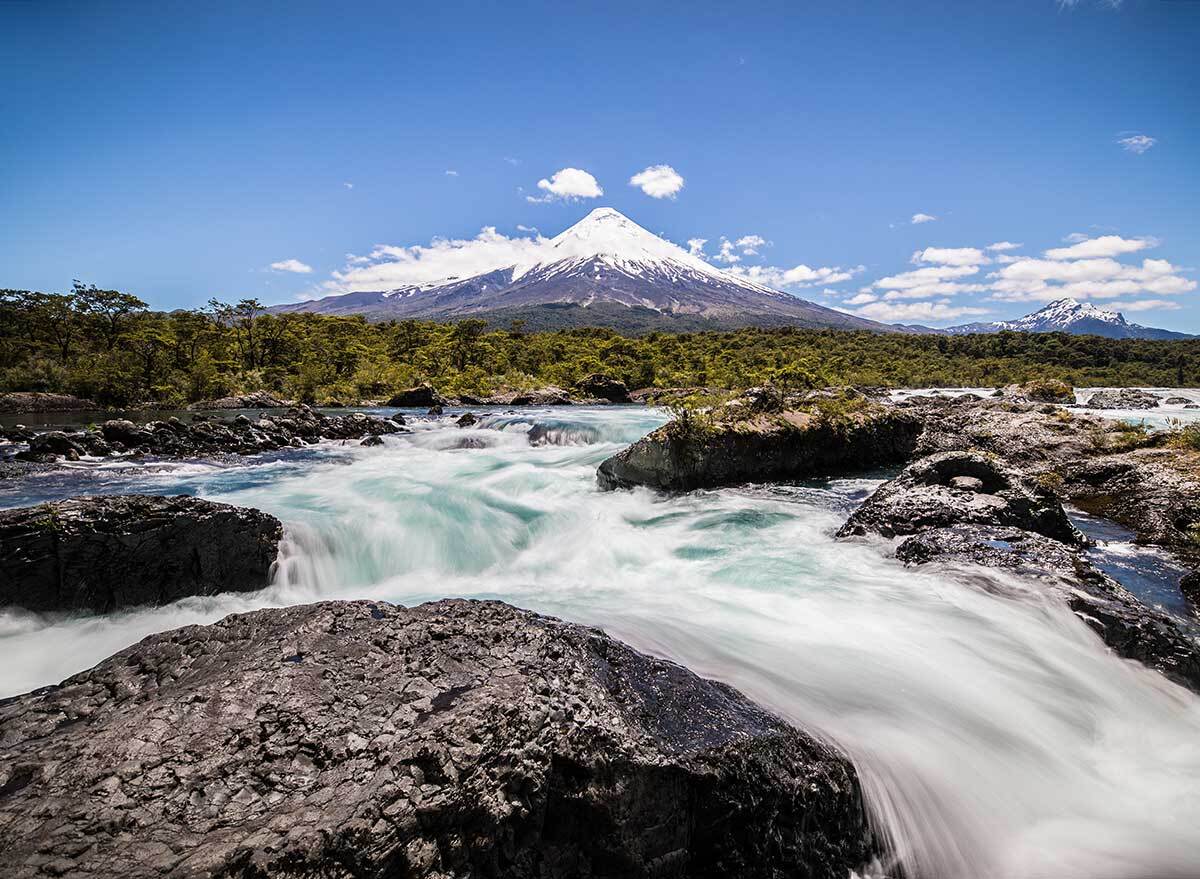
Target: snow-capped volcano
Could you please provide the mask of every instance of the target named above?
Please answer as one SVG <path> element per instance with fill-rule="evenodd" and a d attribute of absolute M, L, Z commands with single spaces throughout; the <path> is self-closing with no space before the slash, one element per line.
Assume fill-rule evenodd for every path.
<path fill-rule="evenodd" d="M 1151 339 L 1188 338 L 1186 334 L 1129 323 L 1121 313 L 1099 308 L 1092 304 L 1071 298 L 1065 298 L 1052 302 L 1040 309 L 1016 320 L 967 324 L 948 328 L 945 332 L 955 334 L 988 333 L 1006 330 L 1025 332 L 1063 332 L 1082 335 L 1098 335 L 1113 338 L 1144 338 Z"/>
<path fill-rule="evenodd" d="M 457 319 L 501 312 L 503 317 L 530 317 L 551 308 L 560 322 L 601 322 L 600 314 L 619 320 L 634 310 L 643 321 L 659 316 L 667 321 L 687 318 L 693 326 L 715 321 L 725 324 L 833 327 L 894 331 L 898 329 L 830 309 L 725 272 L 671 242 L 656 236 L 613 208 L 597 208 L 537 250 L 536 259 L 466 278 L 384 291 L 348 293 L 273 309 L 278 312 L 307 311 L 336 314 L 363 314 L 372 320 L 418 317 L 440 319 Z"/>

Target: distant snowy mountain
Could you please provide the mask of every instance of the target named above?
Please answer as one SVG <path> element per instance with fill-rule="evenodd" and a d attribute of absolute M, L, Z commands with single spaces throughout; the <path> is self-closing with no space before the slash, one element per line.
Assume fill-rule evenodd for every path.
<path fill-rule="evenodd" d="M 1082 335 L 1096 335 L 1114 338 L 1133 338 L 1156 339 L 1190 338 L 1187 334 L 1161 329 L 1147 327 L 1128 322 L 1121 313 L 1102 309 L 1088 303 L 1065 297 L 1051 303 L 1039 310 L 1013 321 L 971 323 L 947 328 L 941 332 L 952 334 L 992 333 L 1007 330 L 1025 332 L 1063 332 Z"/>
<path fill-rule="evenodd" d="M 348 293 L 271 309 L 278 313 L 362 314 L 372 321 L 409 318 L 456 319 L 479 316 L 520 317 L 551 315 L 561 322 L 607 322 L 635 313 L 652 327 L 656 319 L 696 329 L 707 325 L 786 325 L 898 332 L 907 330 L 871 321 L 818 305 L 725 272 L 648 231 L 612 208 L 598 208 L 550 241 L 544 258 L 531 264 L 510 266 L 472 277 L 385 291 Z"/>

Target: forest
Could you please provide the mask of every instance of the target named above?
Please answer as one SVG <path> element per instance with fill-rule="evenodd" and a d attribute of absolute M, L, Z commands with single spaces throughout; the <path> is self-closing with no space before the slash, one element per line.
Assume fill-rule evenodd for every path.
<path fill-rule="evenodd" d="M 412 320 L 370 323 L 360 317 L 268 313 L 256 299 L 227 303 L 214 299 L 203 309 L 159 312 L 131 294 L 77 282 L 67 294 L 0 289 L 0 391 L 45 391 L 74 394 L 111 407 L 166 406 L 257 390 L 318 404 L 337 400 L 348 404 L 387 397 L 392 391 L 428 380 L 445 394 L 487 394 L 552 385 L 568 387 L 588 373 L 601 372 L 623 380 L 630 388 L 697 386 L 739 388 L 769 383 L 790 389 L 849 384 L 917 387 L 994 386 L 1040 378 L 1058 378 L 1075 385 L 1200 386 L 1200 339 L 1161 341 L 1112 339 L 1056 333 L 950 336 L 781 328 L 626 335 L 605 327 L 582 327 L 533 332 L 519 319 L 497 327 L 477 318 L 445 323 Z"/>

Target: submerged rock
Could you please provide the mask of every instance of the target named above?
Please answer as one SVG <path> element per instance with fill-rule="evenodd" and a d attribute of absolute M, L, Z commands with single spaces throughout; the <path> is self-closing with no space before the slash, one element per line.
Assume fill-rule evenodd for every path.
<path fill-rule="evenodd" d="M 776 400 L 761 395 L 733 401 L 711 415 L 688 416 L 665 425 L 600 464 L 597 480 L 605 490 L 642 485 L 665 490 L 683 490 L 746 482 L 789 480 L 817 474 L 865 470 L 902 462 L 911 454 L 920 432 L 920 422 L 909 413 L 870 402 L 832 415 L 821 409 L 773 411 Z"/>
<path fill-rule="evenodd" d="M 0 395 L 0 414 L 33 413 L 76 411 L 94 411 L 102 408 L 92 400 L 65 394 L 34 392 L 13 392 Z"/>
<path fill-rule="evenodd" d="M 799 877 L 842 879 L 872 857 L 874 846 L 854 768 L 841 754 L 780 721 L 729 688 L 628 648 L 601 633 L 495 603 L 458 600 L 405 608 L 362 601 L 265 610 L 149 637 L 61 685 L 0 703 L 0 874 L 29 878 L 45 871 L 79 877 L 222 876 L 499 877 Z"/>
<path fill-rule="evenodd" d="M 1098 392 L 1094 394 L 1087 400 L 1085 405 L 1089 408 L 1098 409 L 1140 410 L 1157 408 L 1160 402 L 1159 398 L 1154 394 L 1137 389 L 1123 388 Z"/>
<path fill-rule="evenodd" d="M 131 495 L 85 497 L 0 512 L 0 606 L 16 606 L 37 612 L 81 610 L 104 613 L 131 606 L 164 604 L 188 596 L 255 590 L 266 587 L 282 534 L 282 524 L 270 514 L 186 496 L 171 497 Z"/>
<path fill-rule="evenodd" d="M 838 532 L 838 537 L 874 533 L 889 537 L 917 533 L 932 528 L 964 524 L 1009 526 L 1033 532 L 1067 543 L 1081 544 L 1086 541 L 1070 522 L 1059 501 L 1052 492 L 991 457 L 975 452 L 944 452 L 921 459 L 908 466 L 895 478 L 885 483 L 856 510 Z"/>
<path fill-rule="evenodd" d="M 471 412 L 465 412 L 455 422 L 458 427 L 464 428 L 474 426 L 478 423 L 478 418 Z"/>
<path fill-rule="evenodd" d="M 1171 616 L 1147 606 L 1110 577 L 1095 568 L 1077 549 L 1047 537 L 1016 528 L 985 525 L 961 525 L 932 529 L 906 539 L 897 547 L 896 557 L 908 564 L 959 562 L 1007 570 L 1041 581 L 1112 648 L 1114 652 L 1125 658 L 1137 660 L 1194 691 L 1200 692 L 1200 642 Z"/>

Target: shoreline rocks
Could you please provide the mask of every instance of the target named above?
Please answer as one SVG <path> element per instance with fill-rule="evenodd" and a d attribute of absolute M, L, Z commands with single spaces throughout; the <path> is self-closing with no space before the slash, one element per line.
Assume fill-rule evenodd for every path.
<path fill-rule="evenodd" d="M 33 434 L 27 438 L 28 449 L 15 454 L 15 460 L 37 463 L 54 463 L 60 458 L 76 460 L 83 456 L 106 457 L 116 454 L 136 453 L 178 458 L 225 454 L 247 455 L 315 444 L 323 439 L 346 440 L 402 432 L 403 419 L 386 419 L 362 413 L 353 413 L 342 416 L 326 416 L 300 404 L 281 414 L 252 420 L 244 414 L 227 421 L 214 417 L 197 415 L 187 424 L 176 417 L 139 425 L 124 419 L 108 420 L 101 427 L 71 432 L 53 431 Z"/>
<path fill-rule="evenodd" d="M 1160 404 L 1160 398 L 1152 393 L 1132 388 L 1122 388 L 1114 390 L 1102 391 L 1093 394 L 1084 404 L 1088 409 L 1143 410 L 1157 408 Z"/>
<path fill-rule="evenodd" d="M 331 875 L 426 877 L 675 876 L 754 877 L 788 875 L 842 879 L 877 853 L 852 765 L 845 757 L 759 708 L 733 689 L 635 651 L 600 632 L 491 602 L 452 600 L 408 608 L 360 600 L 265 610 L 155 635 L 59 685 L 0 703 L 0 872 L 18 879 L 51 873 L 84 877 Z"/>
<path fill-rule="evenodd" d="M 386 405 L 390 407 L 428 409 L 432 407 L 449 405 L 449 401 L 439 393 L 429 383 L 423 383 L 417 386 L 400 391 L 389 398 Z"/>
<path fill-rule="evenodd" d="M 65 394 L 34 392 L 12 392 L 0 395 L 0 414 L 26 414 L 81 411 L 98 411 L 102 408 L 94 401 Z"/>
<path fill-rule="evenodd" d="M 182 496 L 100 495 L 0 511 L 0 606 L 17 606 L 34 612 L 87 611 L 101 614 L 132 606 L 165 604 L 189 596 L 256 590 L 267 586 L 282 534 L 282 523 L 268 513 Z"/>
<path fill-rule="evenodd" d="M 230 396 L 212 400 L 200 401 L 190 404 L 186 407 L 188 411 L 234 409 L 261 409 L 284 408 L 292 407 L 297 405 L 296 401 L 285 400 L 278 398 L 266 391 L 258 391 L 246 394 Z"/>

